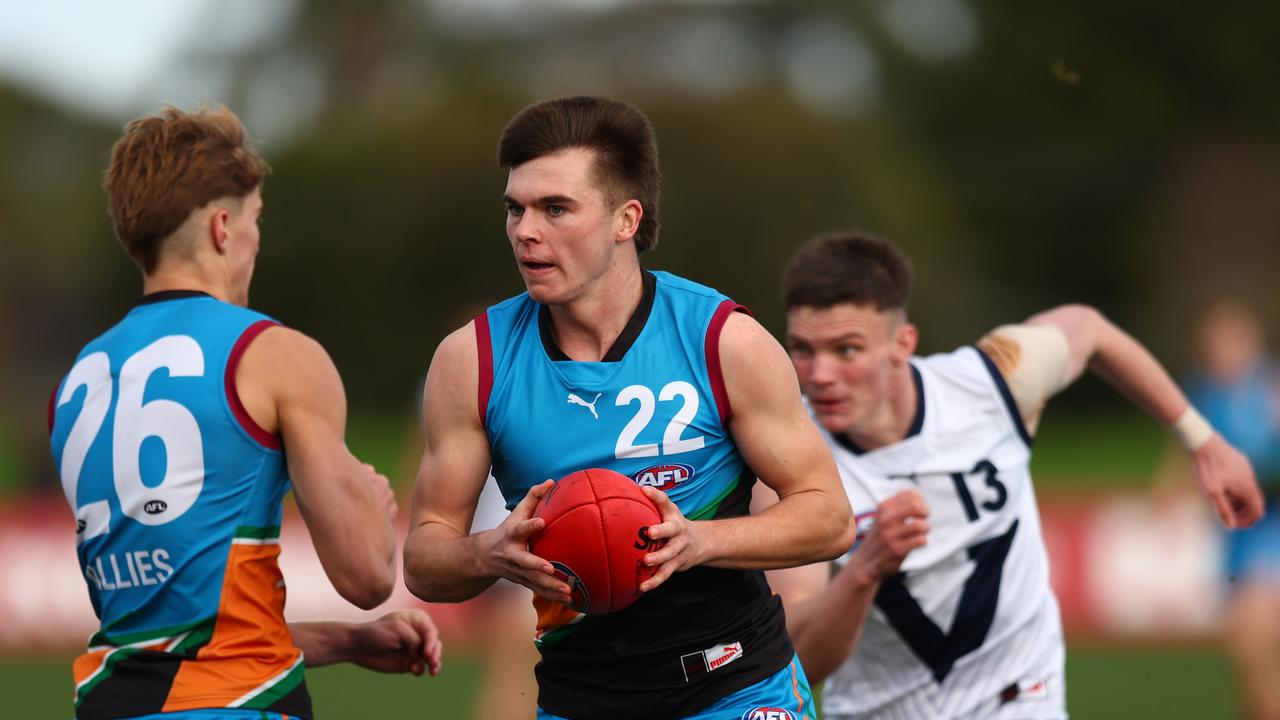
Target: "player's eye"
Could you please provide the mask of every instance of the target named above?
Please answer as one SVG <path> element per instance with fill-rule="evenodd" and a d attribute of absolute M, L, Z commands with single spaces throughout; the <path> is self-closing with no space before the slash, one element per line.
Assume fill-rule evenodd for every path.
<path fill-rule="evenodd" d="M 513 204 L 506 204 L 506 211 L 509 216 L 514 217 L 518 217 L 522 215 L 524 211 L 523 207 Z"/>
<path fill-rule="evenodd" d="M 563 215 L 567 210 L 563 206 L 555 205 L 549 205 L 547 208 L 547 214 L 553 217 L 557 217 Z"/>
<path fill-rule="evenodd" d="M 856 356 L 862 349 L 854 345 L 845 344 L 837 347 L 836 351 L 839 357 L 843 359 L 849 359 Z"/>
<path fill-rule="evenodd" d="M 789 351 L 792 356 L 799 359 L 809 359 L 812 355 L 812 351 L 808 346 L 792 343 L 789 347 Z"/>

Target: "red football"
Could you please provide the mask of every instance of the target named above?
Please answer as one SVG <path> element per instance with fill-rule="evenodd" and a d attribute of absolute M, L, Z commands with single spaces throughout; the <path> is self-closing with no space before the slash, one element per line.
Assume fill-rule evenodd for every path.
<path fill-rule="evenodd" d="M 611 470 L 592 468 L 574 472 L 560 479 L 536 506 L 533 516 L 546 520 L 545 528 L 530 538 L 529 548 L 532 553 L 552 563 L 557 575 L 570 586 L 573 608 L 579 612 L 600 614 L 618 611 L 632 604 L 642 594 L 638 586 L 657 569 L 643 565 L 643 556 L 663 546 L 664 541 L 650 541 L 644 535 L 644 529 L 662 520 L 654 505 L 631 479 Z"/>

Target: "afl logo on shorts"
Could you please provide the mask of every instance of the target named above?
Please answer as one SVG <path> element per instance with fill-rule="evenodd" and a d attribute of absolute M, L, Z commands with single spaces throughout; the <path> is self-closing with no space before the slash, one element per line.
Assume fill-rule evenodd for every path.
<path fill-rule="evenodd" d="M 693 477 L 695 471 L 692 466 L 685 464 L 662 464 L 649 467 L 634 474 L 631 478 L 641 487 L 650 487 L 667 492 L 684 483 Z"/>
<path fill-rule="evenodd" d="M 165 512 L 167 509 L 167 503 L 161 500 L 154 500 L 146 503 L 143 508 L 145 512 L 152 515 L 156 515 Z"/>
<path fill-rule="evenodd" d="M 572 609 L 578 612 L 584 612 L 589 605 L 589 594 L 586 586 L 576 573 L 566 565 L 556 561 L 551 561 L 554 576 L 568 585 Z"/>
<path fill-rule="evenodd" d="M 748 711 L 742 716 L 742 720 L 795 720 L 795 716 L 788 710 L 782 708 L 772 707 L 757 707 Z"/>

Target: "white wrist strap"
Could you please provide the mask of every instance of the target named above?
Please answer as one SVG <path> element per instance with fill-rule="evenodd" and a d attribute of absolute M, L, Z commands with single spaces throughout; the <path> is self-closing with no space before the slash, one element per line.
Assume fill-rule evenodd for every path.
<path fill-rule="evenodd" d="M 1212 436 L 1214 432 L 1213 428 L 1193 406 L 1188 405 L 1187 409 L 1170 427 L 1171 432 L 1189 451 L 1194 452 L 1206 443 Z"/>

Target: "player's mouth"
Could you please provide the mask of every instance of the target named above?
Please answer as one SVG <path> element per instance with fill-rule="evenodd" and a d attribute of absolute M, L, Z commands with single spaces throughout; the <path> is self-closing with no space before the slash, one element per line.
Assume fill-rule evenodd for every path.
<path fill-rule="evenodd" d="M 555 265 L 550 263 L 546 263 L 529 260 L 522 260 L 521 265 L 527 274 L 542 274 L 550 271 L 554 269 Z"/>
<path fill-rule="evenodd" d="M 842 399 L 825 398 L 816 398 L 810 397 L 810 404 L 816 414 L 829 415 L 837 413 L 843 409 L 846 405 L 846 401 Z"/>

